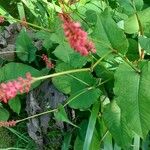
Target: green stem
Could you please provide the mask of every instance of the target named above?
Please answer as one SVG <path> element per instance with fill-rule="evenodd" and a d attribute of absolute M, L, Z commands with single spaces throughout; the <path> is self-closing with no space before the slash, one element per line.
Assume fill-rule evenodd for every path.
<path fill-rule="evenodd" d="M 57 112 L 58 110 L 59 109 L 55 109 L 47 111 L 41 113 L 30 116 L 16 121 L 16 123 L 19 123 L 27 120 L 32 119 L 36 117 L 40 117 L 39 116 L 54 112 Z M 76 98 L 89 90 L 93 89 L 95 87 L 89 87 L 85 89 L 78 94 L 76 95 L 72 98 L 67 101 L 63 106 L 64 107 L 65 107 Z"/>
<path fill-rule="evenodd" d="M 78 72 L 82 72 L 91 71 L 90 68 L 83 68 L 81 69 L 77 69 L 65 71 L 52 74 L 44 76 L 38 77 L 33 78 L 33 82 L 35 82 L 41 80 L 50 78 L 59 76 L 69 74 Z"/>
<path fill-rule="evenodd" d="M 100 145 L 102 142 L 105 138 L 109 132 L 107 129 L 100 141 Z"/>
<path fill-rule="evenodd" d="M 23 119 L 17 120 L 16 123 L 18 123 L 31 119 L 36 118 L 34 117 L 38 117 L 42 115 L 43 115 L 54 112 L 58 111 L 58 109 L 54 109 L 52 110 L 46 111 L 41 113 L 30 116 Z M 72 98 L 63 105 L 64 108 L 66 106 L 71 102 L 77 97 L 84 93 L 88 90 L 90 90 L 94 87 L 88 87 L 90 88 L 86 89 L 77 95 Z"/>
<path fill-rule="evenodd" d="M 65 107 L 66 106 L 76 98 L 83 94 L 89 90 L 93 89 L 95 87 L 89 87 L 83 90 L 72 98 L 67 101 L 64 105 L 63 107 Z"/>
<path fill-rule="evenodd" d="M 144 33 L 143 28 L 141 22 L 137 13 L 135 13 L 138 23 L 139 27 L 139 32 L 138 37 L 142 35 L 143 37 Z M 141 60 L 144 58 L 144 51 L 141 47 L 138 41 L 138 44 L 139 56 Z"/>
<path fill-rule="evenodd" d="M 32 116 L 26 117 L 28 118 L 21 119 L 16 121 L 17 123 L 22 122 L 27 120 L 32 119 L 36 117 L 38 117 L 42 115 L 44 115 L 50 113 L 58 111 L 56 110 L 58 109 L 54 109 L 52 110 L 47 111 L 37 114 L 36 114 Z"/>
<path fill-rule="evenodd" d="M 136 72 L 140 73 L 140 70 L 137 68 L 123 55 L 120 53 L 118 51 L 112 48 L 112 47 L 103 41 L 96 40 L 97 42 L 102 43 L 104 46 L 107 46 L 111 50 L 112 53 L 116 53 L 119 57 L 121 57 L 128 65 L 130 65 Z M 95 40 L 95 39 L 94 39 Z"/>
<path fill-rule="evenodd" d="M 131 0 L 132 4 L 133 7 L 135 11 L 135 15 L 138 23 L 139 28 L 139 32 L 138 37 L 142 35 L 143 37 L 144 34 L 143 27 L 138 14 L 137 11 L 137 9 L 136 9 L 134 0 Z M 144 51 L 141 47 L 139 43 L 138 44 L 138 48 L 140 60 L 142 60 L 144 57 Z"/>
<path fill-rule="evenodd" d="M 103 56 L 91 67 L 91 71 L 93 71 L 94 68 L 107 56 L 113 52 L 111 51 L 110 51 Z"/>
<path fill-rule="evenodd" d="M 45 31 L 52 32 L 51 30 L 44 28 L 35 24 L 34 24 L 27 22 L 26 23 L 26 24 L 35 28 L 40 29 Z M 6 16 L 3 16 L 4 18 L 14 20 L 21 23 L 23 21 L 15 18 L 11 18 Z"/>
<path fill-rule="evenodd" d="M 27 52 L 15 51 L 7 51 L 3 52 L 0 52 L 0 55 L 13 53 L 24 53 L 29 54 Z"/>
<path fill-rule="evenodd" d="M 130 66 L 138 73 L 142 72 L 132 64 L 126 57 L 119 53 L 117 53 L 126 63 Z"/>

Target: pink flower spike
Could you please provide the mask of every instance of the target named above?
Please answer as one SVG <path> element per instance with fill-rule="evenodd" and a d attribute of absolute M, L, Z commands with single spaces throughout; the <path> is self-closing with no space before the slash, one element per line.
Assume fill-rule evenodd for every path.
<path fill-rule="evenodd" d="M 4 102 L 4 103 L 8 103 L 9 100 L 15 97 L 18 93 L 22 93 L 29 92 L 31 85 L 32 78 L 30 73 L 27 73 L 26 76 L 26 78 L 19 77 L 17 80 L 10 81 L 6 83 L 1 83 L 0 86 L 0 100 Z"/>
<path fill-rule="evenodd" d="M 0 121 L 0 127 L 10 127 L 15 126 L 17 122 L 13 120 L 11 121 Z"/>
<path fill-rule="evenodd" d="M 81 29 L 81 26 L 79 22 L 74 22 L 68 14 L 64 13 L 60 13 L 59 16 L 62 21 L 63 21 L 63 25 L 64 33 L 71 47 L 72 48 L 76 51 L 80 53 L 81 55 L 86 56 L 90 53 L 88 52 L 96 53 L 96 49 L 94 43 L 92 41 L 88 40 L 88 36 L 86 32 L 85 31 Z"/>
<path fill-rule="evenodd" d="M 47 68 L 52 69 L 50 68 L 54 68 L 54 64 L 48 59 L 47 55 L 43 54 L 42 55 L 41 57 L 45 63 L 47 67 Z"/>

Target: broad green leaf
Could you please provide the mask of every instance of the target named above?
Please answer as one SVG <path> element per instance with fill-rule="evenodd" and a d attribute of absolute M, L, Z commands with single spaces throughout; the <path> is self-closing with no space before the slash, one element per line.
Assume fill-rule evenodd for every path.
<path fill-rule="evenodd" d="M 72 78 L 71 77 L 66 75 L 62 75 L 62 76 L 52 78 L 52 81 L 56 88 L 60 91 L 66 94 L 69 94 L 71 91 L 71 82 Z M 72 69 L 71 68 L 68 64 L 63 63 L 59 63 L 58 65 L 57 63 L 55 70 L 56 72 L 60 72 L 68 70 Z"/>
<path fill-rule="evenodd" d="M 56 77 L 52 78 L 52 81 L 55 86 L 57 89 L 65 94 L 69 94 L 71 91 L 71 81 L 70 83 L 71 78 L 65 75 L 62 76 L 58 77 Z"/>
<path fill-rule="evenodd" d="M 9 113 L 5 108 L 1 107 L 0 108 L 0 121 L 7 121 L 9 118 Z"/>
<path fill-rule="evenodd" d="M 68 119 L 67 114 L 63 106 L 61 104 L 58 109 L 58 111 L 54 112 L 54 115 L 57 120 L 66 122 L 76 127 L 78 126 L 75 125 Z"/>
<path fill-rule="evenodd" d="M 33 44 L 31 38 L 30 38 L 25 30 L 26 29 L 22 29 L 17 38 L 16 43 L 16 47 L 17 55 L 21 60 L 26 62 L 27 61 L 30 63 L 35 60 L 36 56 L 35 54 L 37 50 L 37 49 Z"/>
<path fill-rule="evenodd" d="M 137 33 L 139 31 L 139 27 L 136 15 L 134 14 L 131 16 L 126 20 L 125 21 L 124 28 L 126 33 L 130 34 Z M 149 24 L 150 26 L 150 16 L 149 18 L 150 14 L 150 8 L 146 8 L 148 9 L 144 9 L 144 10 L 137 13 L 140 21 L 143 28 L 144 32 L 147 32 L 147 30 L 150 31 Z"/>
<path fill-rule="evenodd" d="M 78 72 L 80 73 L 75 73 L 71 75 L 68 75 L 72 78 L 71 83 L 71 94 L 73 94 L 79 91 L 80 90 L 84 89 L 90 86 L 92 86 L 96 84 L 96 80 L 92 75 L 90 72 Z"/>
<path fill-rule="evenodd" d="M 134 39 L 129 38 L 128 40 L 129 42 L 129 46 L 128 51 L 126 55 L 129 60 L 132 61 L 138 60 L 139 58 L 138 44 L 138 41 Z"/>
<path fill-rule="evenodd" d="M 145 38 L 141 36 L 140 35 L 139 40 L 140 46 L 148 53 L 150 53 L 150 38 Z"/>
<path fill-rule="evenodd" d="M 82 56 L 78 53 L 74 52 L 74 53 L 69 54 L 69 58 L 70 58 L 68 63 L 74 68 L 80 68 L 84 66 L 87 62 L 88 57 L 84 57 Z"/>
<path fill-rule="evenodd" d="M 111 51 L 110 47 L 116 50 L 120 53 L 125 54 L 127 52 L 128 46 L 128 42 L 126 38 L 124 33 L 123 32 L 117 25 L 112 18 L 108 10 L 106 9 L 103 13 L 99 14 L 97 14 L 97 21 L 96 25 L 92 34 L 93 35 L 93 39 L 96 45 L 97 54 L 100 56 L 102 56 L 110 51 Z"/>
<path fill-rule="evenodd" d="M 114 95 L 115 93 L 116 98 L 115 98 L 121 110 L 122 114 L 125 118 L 128 123 L 129 126 L 141 137 L 145 137 L 150 129 L 150 108 L 149 110 L 150 102 L 150 94 L 149 90 L 150 84 L 150 75 L 149 77 L 150 71 L 150 62 L 146 61 L 139 63 L 139 69 L 142 71 L 139 73 L 135 72 L 129 65 L 122 63 L 116 71 L 115 76 Z"/>
<path fill-rule="evenodd" d="M 52 47 L 52 42 L 50 38 L 50 37 L 52 33 L 51 33 L 44 31 L 40 31 L 36 33 L 35 36 L 37 38 L 42 40 L 43 42 L 43 47 L 44 47 L 48 50 L 50 50 L 48 49 Z"/>
<path fill-rule="evenodd" d="M 69 94 L 71 91 L 71 81 L 69 80 L 73 80 L 71 78 L 66 75 L 62 75 L 64 76 L 56 77 L 52 78 L 52 81 L 55 86 L 57 89 L 65 94 Z"/>
<path fill-rule="evenodd" d="M 55 21 L 53 29 L 55 30 L 55 32 L 51 34 L 50 39 L 55 43 L 62 44 L 62 42 L 65 42 L 65 37 L 64 32 L 62 26 L 62 22 L 58 16 L 57 18 L 56 16 Z"/>
<path fill-rule="evenodd" d="M 76 109 L 86 109 L 88 108 L 97 101 L 100 96 L 101 93 L 99 89 L 93 88 L 86 88 L 88 89 L 84 89 L 77 92 L 73 94 L 69 97 L 68 102 L 70 107 Z"/>
<path fill-rule="evenodd" d="M 83 15 L 85 16 L 87 11 L 94 11 L 98 13 L 101 13 L 103 9 L 104 10 L 107 6 L 106 3 L 104 1 L 92 0 L 93 1 L 89 0 L 89 3 L 87 0 L 83 0 L 86 1 L 86 4 L 82 4 L 78 6 L 78 12 Z M 93 16 L 94 15 L 89 14 L 89 18 L 88 19 L 90 18 L 91 21 Z"/>
<path fill-rule="evenodd" d="M 61 43 L 60 45 L 56 47 L 55 51 L 53 52 L 57 58 L 58 58 L 64 62 L 70 64 L 70 66 L 72 66 L 74 68 L 80 68 L 86 64 L 88 57 L 81 56 L 80 54 L 76 52 L 70 47 L 69 43 L 65 42 L 66 43 Z"/>
<path fill-rule="evenodd" d="M 87 22 L 94 24 L 95 24 L 97 20 L 97 16 L 95 11 L 90 9 L 85 12 L 86 18 L 85 18 Z"/>
<path fill-rule="evenodd" d="M 16 79 L 20 76 L 24 77 L 27 72 L 30 72 L 32 76 L 36 77 L 40 75 L 40 71 L 30 66 L 20 63 L 10 62 L 12 63 L 9 63 L 5 64 L 2 68 L 1 66 L 0 73 L 0 82 L 9 80 Z"/>
<path fill-rule="evenodd" d="M 87 129 L 84 143 L 83 148 L 83 150 L 89 150 L 92 142 L 92 139 L 95 128 L 96 120 L 98 115 L 100 103 L 98 100 L 93 106 L 91 113 L 91 117 L 90 115 L 88 126 Z"/>
<path fill-rule="evenodd" d="M 135 14 L 131 16 L 126 20 L 125 19 L 124 28 L 126 33 L 130 34 L 137 33 L 139 30 L 139 26 L 137 18 Z"/>
<path fill-rule="evenodd" d="M 111 92 L 112 94 L 112 88 L 114 84 L 114 76 L 113 72 L 112 72 L 108 69 L 107 69 L 103 63 L 98 63 L 100 64 L 96 66 L 94 70 L 96 74 L 97 77 L 100 78 L 101 82 L 105 82 L 104 86 L 107 91 L 107 92 Z"/>
<path fill-rule="evenodd" d="M 56 87 L 59 90 L 65 93 L 66 94 L 72 93 L 72 94 L 80 90 L 93 85 L 97 82 L 96 81 L 93 77 L 91 73 L 87 72 L 77 72 L 79 73 L 74 73 L 66 75 L 64 75 L 57 77 L 52 78 L 53 83 Z M 70 65 L 69 65 L 65 63 L 60 63 L 56 65 L 56 72 L 60 72 L 68 70 L 72 70 L 71 69 Z"/>
<path fill-rule="evenodd" d="M 117 0 L 117 1 L 120 5 L 120 9 L 122 9 L 122 11 L 128 15 L 131 15 L 135 13 L 135 7 L 137 11 L 141 10 L 143 6 L 143 0 Z"/>
<path fill-rule="evenodd" d="M 127 125 L 127 121 L 126 123 L 125 120 L 122 116 L 120 108 L 118 106 L 114 100 L 113 102 L 107 105 L 106 106 L 104 110 L 104 116 L 103 114 L 104 120 L 104 121 L 106 125 L 116 142 L 116 143 L 122 147 L 129 146 L 131 143 L 132 139 L 131 135 L 131 131 L 129 129 Z"/>
<path fill-rule="evenodd" d="M 67 42 L 63 43 L 56 47 L 55 51 L 53 52 L 57 58 L 58 58 L 63 61 L 67 63 L 71 60 L 70 59 L 69 55 L 72 53 L 73 53 L 73 49 L 71 49 L 71 48 Z"/>
<path fill-rule="evenodd" d="M 53 32 L 50 37 L 50 38 L 54 43 L 63 44 L 61 43 L 65 41 L 65 37 L 63 32 L 61 28 L 60 30 L 59 27 L 54 34 Z M 60 26 L 61 26 L 61 25 L 60 24 Z"/>
<path fill-rule="evenodd" d="M 19 77 L 25 77 L 25 74 L 28 72 L 30 72 L 33 77 L 37 77 L 41 75 L 42 73 L 38 70 L 37 70 L 34 68 L 30 66 L 20 63 L 10 62 L 12 63 L 9 63 L 3 66 L 0 70 L 0 82 L 11 80 L 14 80 L 18 78 Z M 32 87 L 35 87 L 39 85 L 39 82 L 35 83 L 34 83 Z"/>
<path fill-rule="evenodd" d="M 21 103 L 19 97 L 16 96 L 16 97 L 10 100 L 9 101 L 8 103 L 11 109 L 19 115 L 21 108 Z"/>

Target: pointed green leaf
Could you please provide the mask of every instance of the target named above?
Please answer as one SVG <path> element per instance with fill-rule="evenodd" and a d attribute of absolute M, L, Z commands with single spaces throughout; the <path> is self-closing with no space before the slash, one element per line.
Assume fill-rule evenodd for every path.
<path fill-rule="evenodd" d="M 128 15 L 131 15 L 135 13 L 135 7 L 137 11 L 141 10 L 143 6 L 143 0 L 132 0 L 134 1 L 130 0 L 117 0 L 117 1 L 120 5 L 120 9 L 122 9 L 122 11 Z"/>
<path fill-rule="evenodd" d="M 72 53 L 73 53 L 73 51 L 69 45 L 69 44 L 65 42 L 66 43 L 63 43 L 56 47 L 55 51 L 53 52 L 57 58 L 58 58 L 63 61 L 67 63 L 71 60 L 70 59 L 69 55 Z"/>
<path fill-rule="evenodd" d="M 62 76 L 52 78 L 52 81 L 56 88 L 60 91 L 66 94 L 69 94 L 71 91 L 71 82 L 72 78 L 71 77 L 66 75 L 62 75 Z M 58 63 L 56 66 L 55 70 L 56 72 L 60 72 L 68 70 L 72 69 L 71 68 L 68 64 L 64 63 Z"/>
<path fill-rule="evenodd" d="M 43 42 L 43 47 L 45 47 L 48 51 L 49 49 L 50 48 L 51 48 L 53 43 L 52 42 L 50 38 L 50 37 L 52 33 L 44 31 L 40 31 L 36 33 L 35 36 L 37 38 L 42 40 Z"/>
<path fill-rule="evenodd" d="M 122 116 L 120 108 L 118 106 L 114 100 L 113 102 L 107 105 L 106 106 L 104 110 L 104 120 L 106 125 L 116 142 L 116 143 L 122 147 L 129 146 L 131 143 L 132 138 L 131 137 L 131 132 L 128 127 L 126 121 L 125 123 L 125 119 Z"/>
<path fill-rule="evenodd" d="M 54 112 L 55 117 L 57 120 L 66 122 L 76 127 L 78 126 L 75 125 L 68 119 L 67 114 L 65 111 L 64 107 L 61 105 L 59 105 L 58 111 Z"/>
<path fill-rule="evenodd" d="M 98 100 L 93 106 L 91 113 L 91 117 L 90 115 L 88 126 L 87 129 L 84 143 L 83 148 L 83 150 L 89 150 L 92 142 L 92 139 L 95 128 L 96 120 L 98 115 L 100 103 Z"/>
<path fill-rule="evenodd" d="M 69 54 L 70 60 L 68 63 L 74 68 L 80 68 L 84 66 L 87 62 L 87 57 L 83 56 L 82 57 L 79 53 L 73 52 L 75 53 L 71 53 L 70 56 Z"/>
<path fill-rule="evenodd" d="M 9 113 L 5 108 L 1 107 L 0 108 L 0 121 L 7 121 L 9 117 Z"/>
<path fill-rule="evenodd" d="M 33 44 L 31 39 L 25 30 L 26 29 L 22 29 L 17 38 L 16 42 L 16 46 L 17 56 L 23 61 L 28 61 L 30 63 L 35 60 L 36 56 L 35 54 L 37 50 L 37 49 Z"/>
<path fill-rule="evenodd" d="M 131 128 L 141 137 L 145 137 L 150 129 L 150 108 L 149 110 L 150 102 L 150 94 L 149 90 L 150 84 L 150 62 L 146 61 L 139 63 L 139 67 L 142 73 L 138 73 L 133 70 L 129 65 L 122 63 L 116 71 L 115 76 L 114 95 L 115 93 L 116 99 L 118 104 L 121 109 L 122 114 L 125 118 Z"/>
<path fill-rule="evenodd" d="M 103 13 L 99 14 L 97 14 L 97 22 L 92 35 L 93 35 L 93 38 L 96 45 L 97 53 L 99 56 L 103 56 L 105 54 L 109 51 L 110 51 L 110 47 L 111 47 L 121 53 L 124 54 L 127 52 L 128 46 L 128 42 L 123 31 L 119 28 L 118 27 L 114 20 L 112 18 L 108 10 L 106 9 Z"/>
<path fill-rule="evenodd" d="M 27 72 L 30 72 L 32 76 L 36 77 L 40 75 L 40 71 L 30 66 L 20 63 L 10 62 L 12 63 L 8 63 L 1 68 L 0 71 L 0 82 L 9 80 L 14 79 L 16 79 L 20 76 L 24 77 Z"/>
<path fill-rule="evenodd" d="M 77 92 L 71 95 L 68 100 L 69 101 L 69 105 L 71 108 L 78 109 L 86 109 L 88 108 L 97 101 L 100 96 L 101 93 L 99 89 L 95 88 L 87 88 L 89 89 L 84 89 Z"/>
<path fill-rule="evenodd" d="M 68 43 L 64 42 L 66 43 L 61 43 L 60 45 L 56 47 L 55 51 L 53 52 L 57 58 L 58 58 L 64 62 L 70 64 L 70 66 L 72 66 L 74 68 L 80 68 L 85 65 L 87 61 L 87 57 L 82 56 L 78 53 L 73 50 Z"/>
<path fill-rule="evenodd" d="M 138 60 L 139 58 L 138 45 L 138 41 L 135 39 L 130 38 L 128 39 L 129 43 L 129 46 L 128 51 L 126 55 L 129 60 L 132 61 Z"/>
<path fill-rule="evenodd" d="M 142 48 L 148 53 L 150 53 L 150 38 L 145 38 L 141 36 L 139 38 L 139 42 Z"/>
<path fill-rule="evenodd" d="M 60 77 L 55 77 L 52 79 L 53 83 L 56 87 L 59 90 L 65 93 L 66 94 L 72 93 L 72 94 L 80 90 L 90 86 L 94 85 L 96 82 L 95 78 L 93 78 L 92 74 L 88 72 L 77 72 L 79 73 L 74 73 L 66 75 L 58 76 Z M 63 63 L 59 63 L 56 67 L 56 72 L 66 71 L 67 70 L 71 70 L 71 66 L 69 64 Z"/>
<path fill-rule="evenodd" d="M 25 77 L 25 74 L 28 72 L 30 72 L 33 77 L 37 77 L 43 74 L 38 70 L 30 66 L 20 63 L 10 62 L 12 63 L 8 63 L 1 68 L 0 71 L 0 82 L 11 80 L 14 80 L 18 78 L 19 77 Z M 34 87 L 34 88 L 39 85 L 40 82 L 35 82 L 37 83 L 34 83 L 32 87 Z"/>
<path fill-rule="evenodd" d="M 139 31 L 139 27 L 136 15 L 134 14 L 131 16 L 126 20 L 125 19 L 124 28 L 126 33 L 130 34 L 137 33 Z M 150 31 L 150 27 L 149 29 L 150 23 L 150 16 L 149 18 L 150 14 L 150 8 L 148 8 L 144 9 L 144 10 L 137 13 L 139 17 L 139 19 L 142 25 L 144 32 L 147 32 L 147 30 Z"/>
<path fill-rule="evenodd" d="M 10 108 L 19 115 L 21 108 L 21 103 L 19 97 L 15 97 L 14 99 L 9 100 L 8 105 L 9 103 Z"/>

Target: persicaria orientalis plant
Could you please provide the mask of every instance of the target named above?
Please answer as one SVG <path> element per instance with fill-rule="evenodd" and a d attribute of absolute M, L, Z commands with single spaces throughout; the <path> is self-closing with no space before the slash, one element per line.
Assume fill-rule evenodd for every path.
<path fill-rule="evenodd" d="M 46 22 L 43 27 L 26 22 L 25 19 L 18 22 L 27 29 L 23 28 L 18 37 L 16 44 L 16 55 L 20 61 L 31 67 L 24 78 L 24 74 L 20 73 L 21 76 L 12 80 L 7 80 L 0 84 L 0 101 L 5 105 L 9 104 L 16 96 L 24 93 L 28 93 L 35 82 L 38 86 L 40 81 L 52 78 L 52 82 L 57 89 L 67 95 L 66 101 L 61 104 L 58 108 L 50 110 L 22 119 L 14 121 L 1 121 L 0 126 L 10 127 L 15 125 L 20 122 L 52 112 L 57 120 L 66 122 L 77 128 L 81 135 L 76 134 L 73 130 L 68 132 L 72 135 L 70 144 L 74 143 L 74 148 L 79 149 L 79 142 L 84 150 L 105 148 L 105 144 L 110 141 L 114 149 L 119 145 L 121 149 L 129 149 L 137 143 L 143 143 L 142 139 L 146 139 L 150 130 L 150 112 L 149 108 L 150 104 L 150 96 L 149 92 L 150 80 L 150 69 L 149 54 L 150 52 L 148 22 L 149 24 L 149 9 L 147 4 L 142 7 L 142 2 L 138 5 L 135 1 L 126 2 L 126 8 L 122 5 L 121 1 L 117 1 L 117 8 L 111 8 L 107 6 L 105 1 L 98 3 L 89 1 L 84 5 L 74 5 L 79 2 L 74 1 L 68 2 L 59 1 L 61 7 L 64 7 L 62 12 L 58 12 L 56 24 L 56 32 L 45 28 Z M 45 32 L 37 32 L 36 38 L 43 42 L 42 48 L 38 50 L 28 35 L 28 30 L 31 26 Z M 73 117 L 69 120 L 65 108 L 67 106 L 73 110 Z M 7 67 L 7 64 L 2 67 L 2 73 L 8 70 L 9 62 Z M 0 16 L 0 23 L 4 23 L 4 18 Z M 26 51 L 21 51 L 24 45 Z M 43 68 L 43 61 L 45 64 L 46 68 Z M 100 142 L 97 144 L 92 144 L 96 141 Z M 83 111 L 86 114 L 80 116 Z M 6 21 L 8 16 L 4 16 Z M 96 145 L 102 145 L 97 148 Z M 15 63 L 16 66 L 21 64 Z M 37 71 L 33 66 L 38 68 Z M 27 40 L 29 44 L 25 43 Z M 145 146 L 138 146 L 143 148 Z M 69 3 L 73 4 L 68 6 Z"/>

